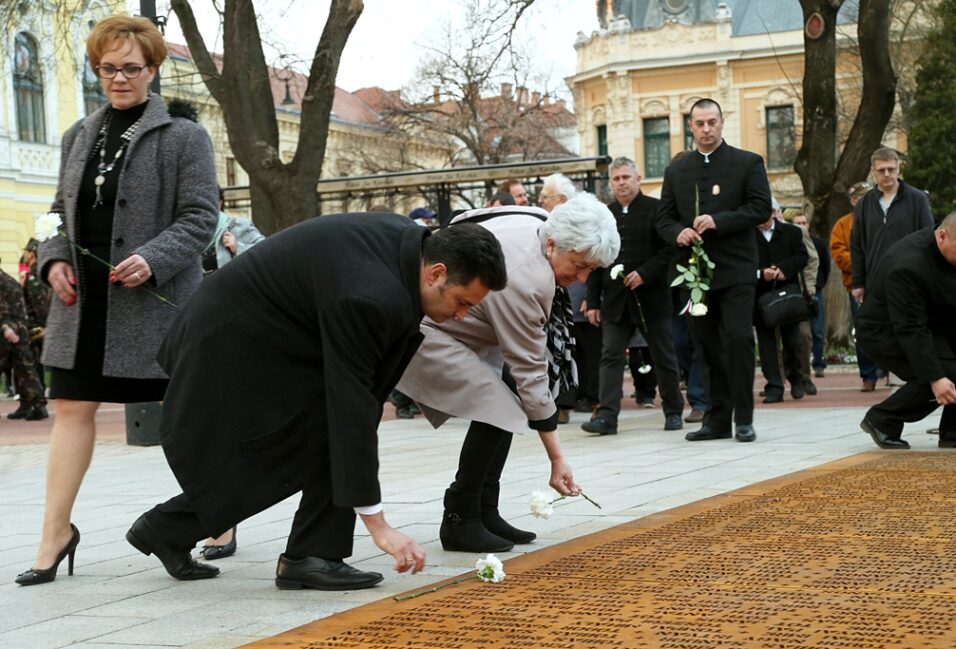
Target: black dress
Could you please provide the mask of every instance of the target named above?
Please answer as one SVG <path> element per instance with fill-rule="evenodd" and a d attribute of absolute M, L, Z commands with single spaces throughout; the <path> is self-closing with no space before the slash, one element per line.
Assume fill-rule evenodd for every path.
<path fill-rule="evenodd" d="M 103 376 L 103 368 L 108 304 L 110 291 L 135 290 L 109 285 L 109 267 L 97 260 L 78 254 L 78 267 L 76 272 L 81 308 L 80 329 L 74 366 L 72 370 L 51 367 L 50 397 L 86 401 L 129 403 L 159 401 L 163 399 L 168 381 L 164 379 L 139 379 Z M 119 175 L 125 158 L 125 152 L 112 171 L 104 175 L 105 181 L 101 188 L 102 201 L 96 205 L 95 179 L 98 174 L 99 152 L 92 156 L 86 165 L 78 199 L 78 244 L 86 248 L 94 255 L 106 261 L 110 259 L 114 210 Z M 121 135 L 143 115 L 147 103 L 125 110 L 110 109 L 111 115 L 105 145 L 105 160 L 109 163 L 122 143 Z"/>

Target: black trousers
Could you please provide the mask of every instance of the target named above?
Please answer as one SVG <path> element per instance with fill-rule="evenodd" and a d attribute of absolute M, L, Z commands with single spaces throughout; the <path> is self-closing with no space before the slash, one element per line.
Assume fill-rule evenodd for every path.
<path fill-rule="evenodd" d="M 578 400 L 585 399 L 591 404 L 596 404 L 599 400 L 599 378 L 601 351 L 601 329 L 586 322 L 574 322 L 576 345 L 573 353 L 578 371 L 578 389 L 577 394 Z"/>
<path fill-rule="evenodd" d="M 293 559 L 308 557 L 319 557 L 331 560 L 341 560 L 351 556 L 353 549 L 354 526 L 356 516 L 352 508 L 338 507 L 332 503 L 331 467 L 328 456 L 327 441 L 321 451 L 325 456 L 316 464 L 321 470 L 312 472 L 301 488 L 301 496 L 299 506 L 294 516 L 285 551 L 286 556 Z M 227 530 L 206 530 L 185 494 L 180 494 L 146 512 L 147 519 L 157 532 L 174 548 L 191 549 L 201 540 L 221 534 Z M 236 489 L 254 489 L 256 485 L 236 485 Z"/>
<path fill-rule="evenodd" d="M 705 416 L 704 424 L 720 429 L 728 429 L 732 422 L 743 425 L 753 423 L 753 386 L 755 365 L 754 352 L 753 320 L 755 285 L 746 284 L 708 291 L 707 298 L 708 313 L 704 316 L 688 317 L 688 323 L 698 354 L 705 359 L 709 371 L 705 372 L 705 385 L 711 408 Z"/>
<path fill-rule="evenodd" d="M 481 503 L 497 505 L 500 478 L 508 456 L 513 437 L 512 433 L 483 422 L 472 421 L 467 432 L 461 450 L 458 469 L 454 481 L 448 489 L 457 496 L 477 508 Z M 477 514 L 477 509 L 468 513 Z"/>
<path fill-rule="evenodd" d="M 595 415 L 616 426 L 623 396 L 623 376 L 626 363 L 625 352 L 637 326 L 625 321 L 621 323 L 602 321 L 602 351 L 600 369 L 600 407 Z M 683 411 L 684 401 L 680 389 L 680 375 L 673 343 L 671 321 L 669 317 L 646 323 L 647 331 L 641 332 L 647 342 L 665 414 L 679 414 Z"/>
<path fill-rule="evenodd" d="M 884 400 L 869 409 L 866 417 L 882 431 L 891 436 L 900 436 L 905 423 L 921 421 L 940 406 L 935 400 L 930 384 L 916 381 L 916 374 L 909 360 L 904 356 L 880 354 L 878 345 L 867 346 L 867 341 L 861 338 L 860 343 L 867 351 L 871 359 L 879 366 L 895 374 L 907 382 Z M 952 381 L 956 382 L 956 359 L 947 340 L 938 336 L 934 336 L 934 347 L 937 351 L 946 376 Z M 956 405 L 943 406 L 939 427 L 941 431 L 956 432 Z"/>
<path fill-rule="evenodd" d="M 784 384 L 777 351 L 776 333 L 775 328 L 768 327 L 764 324 L 760 314 L 756 313 L 754 317 L 754 322 L 760 355 L 760 363 L 762 372 L 766 380 L 765 391 L 767 395 L 782 395 L 784 391 Z M 799 363 L 803 350 L 803 341 L 800 330 L 800 322 L 779 326 L 788 381 L 793 385 L 803 382 L 804 378 Z"/>

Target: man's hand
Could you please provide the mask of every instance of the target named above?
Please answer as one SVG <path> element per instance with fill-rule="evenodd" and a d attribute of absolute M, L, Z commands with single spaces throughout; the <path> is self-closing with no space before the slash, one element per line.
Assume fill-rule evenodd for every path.
<path fill-rule="evenodd" d="M 865 292 L 865 288 L 853 288 L 851 291 L 851 295 L 858 304 L 862 304 L 864 299 Z"/>
<path fill-rule="evenodd" d="M 941 405 L 947 405 L 956 404 L 956 386 L 952 381 L 945 377 L 932 382 L 930 385 L 937 402 Z"/>
<path fill-rule="evenodd" d="M 702 214 L 694 219 L 693 226 L 694 229 L 697 233 L 702 234 L 708 230 L 717 228 L 716 224 L 712 216 L 708 214 Z"/>
<path fill-rule="evenodd" d="M 6 324 L 2 324 L 2 330 L 3 336 L 6 341 L 11 344 L 17 344 L 20 339 L 16 333 L 13 328 Z"/>
<path fill-rule="evenodd" d="M 601 320 L 600 309 L 587 309 L 585 314 L 589 322 L 592 326 L 600 326 Z"/>
<path fill-rule="evenodd" d="M 676 239 L 677 246 L 691 246 L 693 243 L 701 238 L 697 231 L 692 228 L 684 228 L 678 235 Z"/>
<path fill-rule="evenodd" d="M 643 279 L 637 271 L 632 271 L 624 278 L 623 283 L 626 287 L 633 290 L 639 287 L 644 283 Z"/>
<path fill-rule="evenodd" d="M 413 575 L 422 570 L 425 563 L 425 553 L 415 540 L 399 532 L 393 528 L 385 521 L 383 512 L 371 515 L 361 515 L 362 520 L 377 547 L 392 556 L 396 562 L 394 567 L 397 572 L 401 573 L 410 570 Z"/>
<path fill-rule="evenodd" d="M 763 280 L 767 282 L 772 282 L 776 277 L 776 267 L 767 267 L 769 268 L 764 268 L 762 272 Z"/>

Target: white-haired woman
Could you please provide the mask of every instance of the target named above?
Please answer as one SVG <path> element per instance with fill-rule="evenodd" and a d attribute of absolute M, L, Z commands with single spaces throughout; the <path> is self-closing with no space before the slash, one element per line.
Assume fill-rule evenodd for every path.
<path fill-rule="evenodd" d="M 508 271 L 508 286 L 503 290 L 490 295 L 460 320 L 437 323 L 426 318 L 421 325 L 425 339 L 397 387 L 417 402 L 425 415 L 436 428 L 453 415 L 472 421 L 463 445 L 455 480 L 445 493 L 440 537 L 445 550 L 476 552 L 501 552 L 536 538 L 533 533 L 517 529 L 501 518 L 498 509 L 499 481 L 514 434 L 530 429 L 538 431 L 551 463 L 550 485 L 561 494 L 575 495 L 581 492 L 562 453 L 556 429 L 557 413 L 554 398 L 560 388 L 572 381 L 573 363 L 566 347 L 569 304 L 554 302 L 557 287 L 584 280 L 590 271 L 613 262 L 621 244 L 612 214 L 594 196 L 582 193 L 548 213 L 535 207 L 505 207 L 481 209 L 461 214 L 451 223 L 478 222 L 495 234 L 503 247 Z"/>

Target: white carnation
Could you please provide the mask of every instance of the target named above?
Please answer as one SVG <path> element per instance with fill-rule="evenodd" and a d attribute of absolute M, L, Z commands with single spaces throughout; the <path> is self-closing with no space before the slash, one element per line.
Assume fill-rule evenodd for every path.
<path fill-rule="evenodd" d="M 620 279 L 623 275 L 623 264 L 617 264 L 613 266 L 610 272 L 610 279 Z"/>
<path fill-rule="evenodd" d="M 38 241 L 43 242 L 59 234 L 60 229 L 62 226 L 62 214 L 54 212 L 49 212 L 35 219 L 35 237 Z"/>
<path fill-rule="evenodd" d="M 553 513 L 553 508 L 550 497 L 546 492 L 540 491 L 532 491 L 531 496 L 531 512 L 534 517 L 548 519 Z"/>
<path fill-rule="evenodd" d="M 697 303 L 692 305 L 689 312 L 691 316 L 705 316 L 708 312 L 708 308 L 705 304 L 701 303 Z"/>
<path fill-rule="evenodd" d="M 483 581 L 487 582 L 498 583 L 503 582 L 506 576 L 504 571 L 502 562 L 493 554 L 489 554 L 483 559 L 478 559 L 476 563 L 477 576 Z"/>

